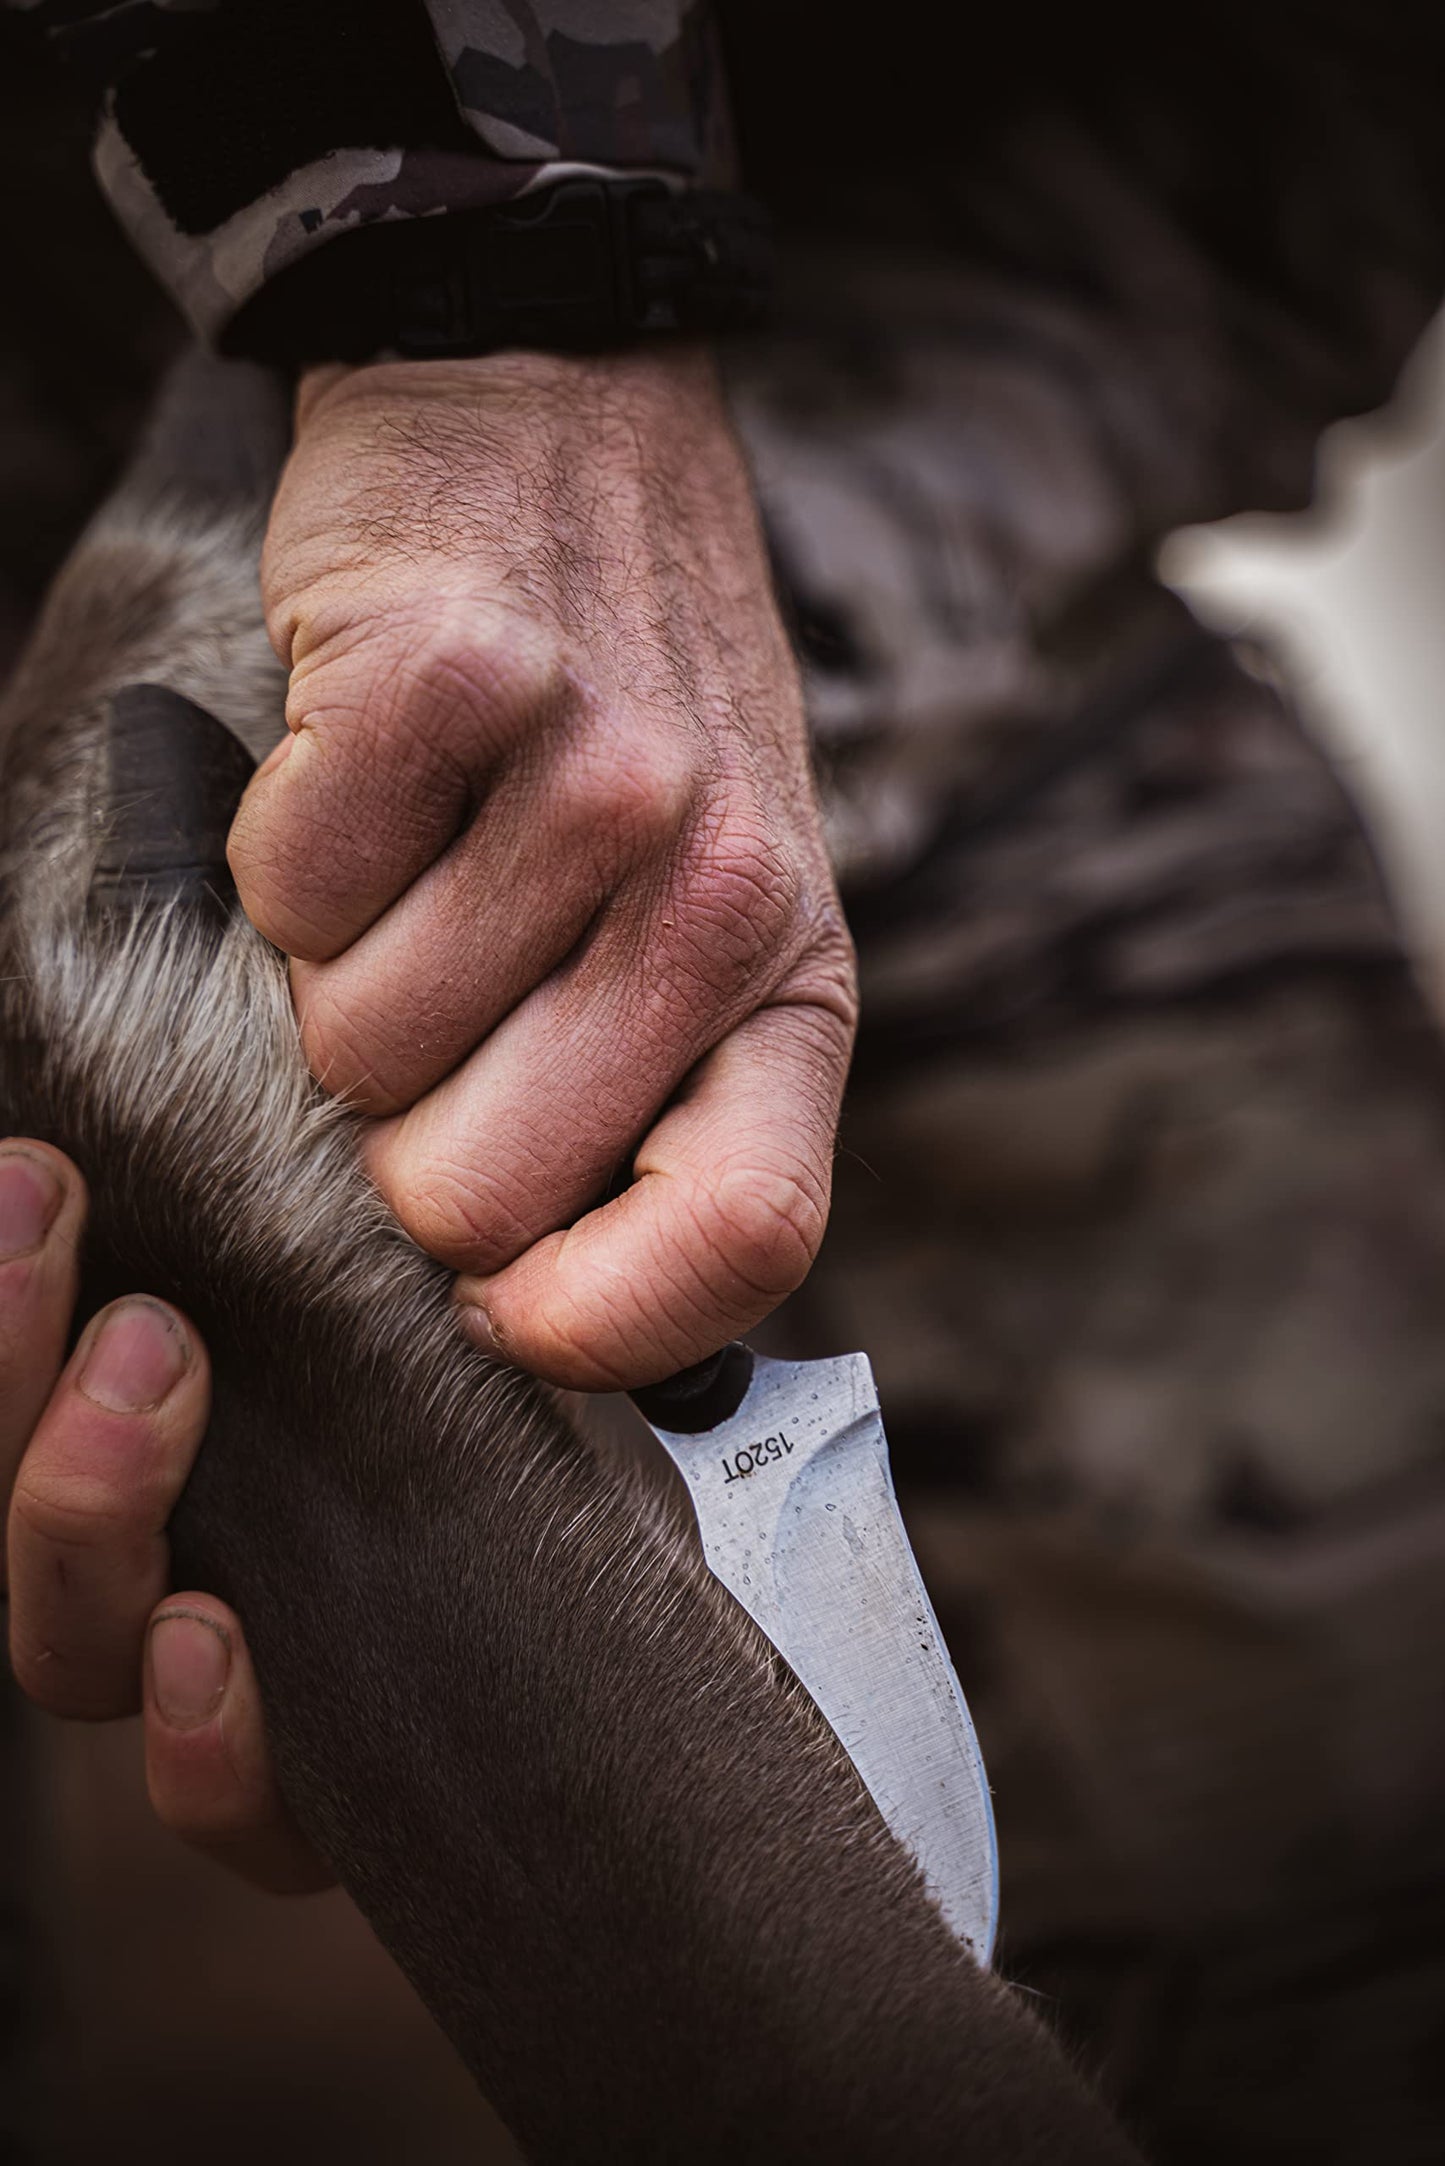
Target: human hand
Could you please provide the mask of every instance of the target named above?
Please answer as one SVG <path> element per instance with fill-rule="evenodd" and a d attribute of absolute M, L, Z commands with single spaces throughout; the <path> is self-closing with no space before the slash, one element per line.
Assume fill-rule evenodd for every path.
<path fill-rule="evenodd" d="M 826 1222 L 834 1132 L 855 1022 L 853 958 L 820 832 L 795 669 L 775 608 L 748 479 L 705 355 L 663 348 L 595 360 L 525 354 L 316 371 L 301 385 L 296 442 L 274 506 L 262 573 L 271 636 L 291 672 L 287 738 L 257 774 L 232 831 L 231 859 L 245 909 L 289 956 L 305 1053 L 320 1081 L 377 1119 L 366 1146 L 370 1171 L 407 1232 L 462 1275 L 457 1293 L 477 1338 L 557 1384 L 600 1389 L 654 1382 L 759 1321 L 807 1272 Z M 633 1185 L 597 1208 L 608 1182 L 630 1165 Z"/>
<path fill-rule="evenodd" d="M 191 1325 L 166 1304 L 146 1298 L 116 1301 L 94 1318 L 66 1362 L 86 1204 L 85 1184 L 71 1162 L 44 1144 L 0 1143 L 0 1504 L 7 1503 L 11 1658 L 19 1684 L 34 1701 L 54 1714 L 98 1721 L 142 1711 L 148 1783 L 155 1811 L 174 1832 L 264 1887 L 298 1893 L 330 1884 L 330 1873 L 288 1818 L 270 1761 L 258 1688 L 239 1621 L 225 1605 L 200 1593 L 169 1595 L 166 1525 L 200 1445 L 210 1401 L 208 1359 Z"/>

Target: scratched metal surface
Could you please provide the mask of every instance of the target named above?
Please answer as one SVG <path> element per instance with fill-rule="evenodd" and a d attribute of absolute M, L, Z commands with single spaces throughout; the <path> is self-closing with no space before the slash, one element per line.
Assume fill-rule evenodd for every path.
<path fill-rule="evenodd" d="M 943 1917 L 983 1964 L 991 1958 L 997 1921 L 998 1869 L 992 1806 L 973 1724 L 898 1512 L 875 1384 L 865 1355 L 802 1363 L 757 1358 L 749 1393 L 733 1418 L 699 1437 L 656 1430 L 690 1490 L 709 1567 L 783 1655 L 845 1747 L 885 1821 L 917 1861 Z"/>

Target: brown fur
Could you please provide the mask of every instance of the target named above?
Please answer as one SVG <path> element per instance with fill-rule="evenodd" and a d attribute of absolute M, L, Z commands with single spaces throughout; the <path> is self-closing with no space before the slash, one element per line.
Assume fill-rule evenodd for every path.
<path fill-rule="evenodd" d="M 304 1076 L 279 960 L 238 917 L 222 929 L 184 900 L 101 916 L 87 899 L 105 824 L 106 696 L 137 678 L 159 678 L 198 699 L 261 748 L 280 726 L 277 679 L 260 634 L 253 555 L 278 435 L 268 393 L 243 371 L 199 367 L 184 378 L 138 475 L 83 543 L 59 584 L 3 714 L 0 1126 L 45 1135 L 76 1155 L 94 1186 L 92 1293 L 143 1287 L 181 1301 L 210 1340 L 217 1382 L 213 1426 L 174 1525 L 179 1575 L 236 1603 L 254 1649 L 287 1796 L 533 2157 L 560 2160 L 1124 2160 L 1131 2151 L 1016 1999 L 952 1941 L 828 1730 L 662 1510 L 573 1434 L 546 1391 L 468 1350 L 448 1314 L 448 1280 L 387 1222 L 356 1166 L 350 1117 L 320 1101 Z"/>

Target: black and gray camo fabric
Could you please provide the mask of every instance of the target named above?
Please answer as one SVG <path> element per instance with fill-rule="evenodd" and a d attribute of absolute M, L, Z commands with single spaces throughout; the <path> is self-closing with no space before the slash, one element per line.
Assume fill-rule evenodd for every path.
<path fill-rule="evenodd" d="M 1186 69 L 1130 44 L 1089 66 L 1022 59 L 958 153 L 862 174 L 759 138 L 741 46 L 731 56 L 744 151 L 784 234 L 774 331 L 730 366 L 781 574 L 792 599 L 831 830 L 861 961 L 864 1020 L 823 1257 L 772 1342 L 793 1354 L 867 1347 L 877 1369 L 906 1517 L 976 1714 L 998 1806 L 1003 1879 L 1001 1963 L 1086 2050 L 1157 2160 L 1400 2166 L 1445 2156 L 1445 1061 L 1366 832 L 1267 651 L 1206 633 L 1153 572 L 1156 545 L 1178 523 L 1307 502 L 1323 427 L 1378 402 L 1445 291 L 1445 168 L 1438 117 L 1445 21 L 1321 7 L 1310 16 L 1229 15 Z"/>
<path fill-rule="evenodd" d="M 1444 18 L 1335 3 L 1213 10 L 1186 46 L 1090 15 L 1068 41 L 999 30 L 962 86 L 910 61 L 906 40 L 823 48 L 795 8 L 723 9 L 747 182 L 771 202 L 783 238 L 777 326 L 727 363 L 804 665 L 830 829 L 861 955 L 865 1019 L 824 1256 L 772 1342 L 800 1354 L 867 1346 L 879 1375 L 908 1523 L 978 1718 L 996 1793 L 1004 1876 L 1002 1961 L 1100 2070 L 1161 2166 L 1413 2166 L 1445 2155 L 1445 1061 L 1364 830 L 1267 653 L 1206 634 L 1153 574 L 1155 544 L 1179 522 L 1306 502 L 1321 430 L 1381 401 L 1445 288 Z M 50 431 L 48 464 L 15 470 L 6 495 L 21 516 L 95 487 L 95 406 L 44 411 L 55 376 L 15 366 L 7 397 Z M 63 274 L 36 255 L 34 289 L 65 303 Z"/>
<path fill-rule="evenodd" d="M 105 99 L 93 156 L 101 185 L 132 241 L 202 338 L 215 339 L 264 284 L 337 236 L 379 222 L 489 207 L 583 173 L 653 174 L 677 186 L 720 184 L 731 164 L 717 51 L 704 7 L 688 0 L 404 0 L 362 9 L 344 0 L 0 0 L 100 84 Z"/>

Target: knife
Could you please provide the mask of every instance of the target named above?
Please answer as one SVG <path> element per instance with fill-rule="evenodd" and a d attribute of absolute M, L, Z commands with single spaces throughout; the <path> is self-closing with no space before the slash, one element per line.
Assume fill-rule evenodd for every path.
<path fill-rule="evenodd" d="M 634 1402 L 682 1476 L 693 1504 L 707 1565 L 783 1656 L 838 1737 L 890 1829 L 912 1855 L 943 1918 L 983 1966 L 993 1955 L 998 1903 L 998 1866 L 992 1804 L 974 1728 L 898 1511 L 874 1378 L 863 1353 L 806 1362 L 770 1360 L 737 1343 L 676 1377 L 633 1393 Z"/>

